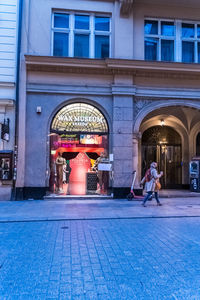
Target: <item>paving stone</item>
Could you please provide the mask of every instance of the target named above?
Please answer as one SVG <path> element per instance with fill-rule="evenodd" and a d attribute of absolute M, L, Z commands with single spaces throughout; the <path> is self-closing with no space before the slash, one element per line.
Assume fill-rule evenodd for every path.
<path fill-rule="evenodd" d="M 184 299 L 193 300 L 200 299 L 200 278 L 199 255 L 200 237 L 199 233 L 200 223 L 200 217 L 183 217 L 181 218 L 157 218 L 89 220 L 85 220 L 0 223 L 0 299 L 4 300 L 26 299 L 39 299 L 43 300 L 50 299 L 93 300 L 98 299 L 135 300 L 133 299 L 180 300 Z M 71 229 L 66 232 L 61 228 L 67 225 Z"/>

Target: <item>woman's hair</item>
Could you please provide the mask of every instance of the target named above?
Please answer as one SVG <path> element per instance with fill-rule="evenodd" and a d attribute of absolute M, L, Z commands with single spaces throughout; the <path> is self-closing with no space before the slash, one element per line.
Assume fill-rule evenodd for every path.
<path fill-rule="evenodd" d="M 150 166 L 151 167 L 156 168 L 157 167 L 157 163 L 156 162 L 152 162 Z"/>

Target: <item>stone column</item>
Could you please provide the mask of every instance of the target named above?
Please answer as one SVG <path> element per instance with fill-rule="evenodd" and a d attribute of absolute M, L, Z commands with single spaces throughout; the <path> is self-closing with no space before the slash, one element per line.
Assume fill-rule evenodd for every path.
<path fill-rule="evenodd" d="M 113 145 L 114 163 L 113 161 L 114 169 L 114 179 L 113 183 L 114 193 L 117 196 L 125 196 L 130 188 L 132 180 L 132 159 L 133 155 L 132 150 L 132 139 L 133 117 L 133 93 L 132 76 L 120 77 L 115 76 L 115 83 L 112 88 L 113 98 Z"/>
<path fill-rule="evenodd" d="M 136 178 L 134 187 L 136 188 L 140 188 L 140 168 L 141 170 L 140 165 L 141 160 L 139 156 L 139 144 L 141 137 L 141 133 L 140 132 L 136 133 L 133 133 L 133 170 L 136 170 Z"/>

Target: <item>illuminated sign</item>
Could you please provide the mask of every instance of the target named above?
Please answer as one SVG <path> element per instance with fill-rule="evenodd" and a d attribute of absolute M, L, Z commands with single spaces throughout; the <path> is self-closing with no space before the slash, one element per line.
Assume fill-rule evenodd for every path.
<path fill-rule="evenodd" d="M 103 123 L 103 117 L 87 116 L 68 116 L 64 115 L 66 116 L 59 116 L 58 119 L 59 121 L 66 122 L 72 122 L 74 126 L 75 125 L 86 126 L 89 124 L 87 123 L 95 122 L 99 123 Z"/>
<path fill-rule="evenodd" d="M 51 126 L 51 130 L 55 132 L 78 132 L 107 133 L 108 129 L 107 122 L 102 113 L 96 108 L 88 104 L 82 103 L 73 103 L 75 104 L 70 104 L 66 106 L 59 111 L 54 118 Z"/>
<path fill-rule="evenodd" d="M 102 144 L 102 136 L 96 135 L 80 135 L 80 144 L 94 144 L 99 145 L 97 144 Z"/>

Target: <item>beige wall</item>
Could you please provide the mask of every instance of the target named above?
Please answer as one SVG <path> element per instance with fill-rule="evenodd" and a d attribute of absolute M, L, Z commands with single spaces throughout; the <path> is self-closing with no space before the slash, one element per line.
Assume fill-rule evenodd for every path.
<path fill-rule="evenodd" d="M 120 58 L 133 59 L 133 18 L 132 13 L 129 17 L 120 17 L 120 6 L 118 2 L 90 1 L 76 0 L 78 1 L 65 0 L 58 1 L 34 0 L 29 0 L 30 4 L 29 9 L 29 21 L 27 27 L 28 46 L 27 53 L 35 55 L 42 55 L 49 56 L 52 52 L 52 32 L 51 28 L 52 16 L 52 11 L 58 10 L 72 12 L 80 11 L 90 13 L 100 13 L 112 16 L 111 27 L 112 32 L 111 41 L 111 56 L 115 58 Z M 28 0 L 24 2 L 28 7 Z"/>

